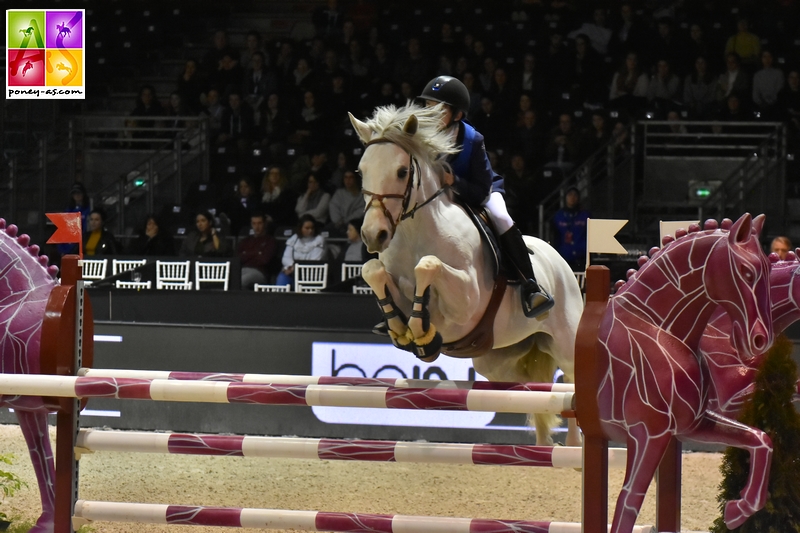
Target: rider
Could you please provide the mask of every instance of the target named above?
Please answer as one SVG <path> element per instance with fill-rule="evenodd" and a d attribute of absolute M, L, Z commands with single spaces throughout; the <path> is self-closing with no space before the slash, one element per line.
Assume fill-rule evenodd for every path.
<path fill-rule="evenodd" d="M 504 199 L 504 178 L 493 171 L 485 150 L 483 135 L 464 119 L 470 105 L 469 91 L 460 80 L 449 76 L 438 76 L 427 84 L 418 99 L 423 100 L 427 106 L 446 104 L 442 128 L 455 137 L 456 145 L 462 147 L 458 153 L 450 155 L 447 160 L 454 173 L 445 173 L 444 182 L 451 187 L 465 204 L 476 208 L 485 207 L 499 236 L 500 245 L 522 277 L 521 291 L 523 311 L 527 317 L 537 317 L 554 306 L 553 298 L 537 284 L 529 256 L 532 252 L 527 247 L 520 231 L 508 213 Z"/>

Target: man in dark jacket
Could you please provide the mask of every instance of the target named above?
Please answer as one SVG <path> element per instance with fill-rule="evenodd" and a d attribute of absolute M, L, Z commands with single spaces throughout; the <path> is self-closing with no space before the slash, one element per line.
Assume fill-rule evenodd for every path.
<path fill-rule="evenodd" d="M 275 238 L 267 232 L 266 216 L 262 213 L 253 213 L 250 220 L 253 234 L 240 242 L 238 247 L 237 254 L 241 262 L 241 287 L 245 290 L 252 290 L 255 283 L 267 283 L 270 277 L 269 268 L 275 255 L 277 244 Z"/>

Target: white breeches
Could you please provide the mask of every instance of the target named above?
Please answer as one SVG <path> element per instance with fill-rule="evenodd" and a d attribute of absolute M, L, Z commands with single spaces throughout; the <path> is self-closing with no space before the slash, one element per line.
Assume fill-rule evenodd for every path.
<path fill-rule="evenodd" d="M 485 206 L 488 212 L 489 216 L 495 227 L 498 236 L 503 234 L 509 230 L 514 224 L 514 223 L 507 210 L 503 195 L 498 192 L 492 192 Z"/>

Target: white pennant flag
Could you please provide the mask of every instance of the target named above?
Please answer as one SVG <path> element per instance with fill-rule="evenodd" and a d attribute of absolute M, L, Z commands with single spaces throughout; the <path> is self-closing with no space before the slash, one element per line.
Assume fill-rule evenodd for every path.
<path fill-rule="evenodd" d="M 627 254 L 627 250 L 616 240 L 615 236 L 622 227 L 627 224 L 628 220 L 614 219 L 593 219 L 589 218 L 587 221 L 587 269 L 590 263 L 589 258 L 591 253 Z"/>
<path fill-rule="evenodd" d="M 660 221 L 660 229 L 659 246 L 662 246 L 663 237 L 669 235 L 675 238 L 675 232 L 679 229 L 688 229 L 691 224 L 699 224 L 699 220 L 694 220 L 690 221 Z"/>

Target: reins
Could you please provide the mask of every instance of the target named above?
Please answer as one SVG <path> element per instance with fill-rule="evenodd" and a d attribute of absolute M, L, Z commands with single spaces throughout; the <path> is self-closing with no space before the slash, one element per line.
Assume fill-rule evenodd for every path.
<path fill-rule="evenodd" d="M 393 233 L 402 221 L 413 217 L 417 211 L 427 205 L 447 190 L 451 186 L 445 185 L 440 188 L 430 197 L 420 204 L 416 203 L 410 210 L 408 209 L 415 175 L 420 173 L 419 163 L 410 151 L 407 151 L 410 163 L 409 168 L 409 175 L 405 190 L 403 194 L 381 194 L 362 189 L 362 194 L 371 196 L 371 200 L 365 207 L 365 214 L 371 207 L 376 207 L 382 209 L 384 215 L 391 223 Z M 402 199 L 401 211 L 396 220 L 392 216 L 385 204 L 383 199 Z M 365 143 L 365 149 L 373 144 L 386 143 L 396 144 L 398 143 L 384 137 L 380 137 L 371 140 Z M 421 180 L 417 179 L 417 189 L 419 189 L 421 184 Z"/>

